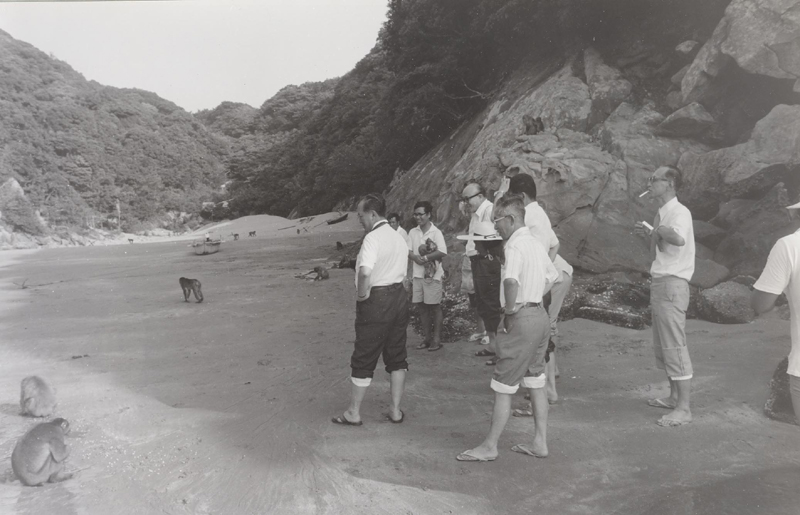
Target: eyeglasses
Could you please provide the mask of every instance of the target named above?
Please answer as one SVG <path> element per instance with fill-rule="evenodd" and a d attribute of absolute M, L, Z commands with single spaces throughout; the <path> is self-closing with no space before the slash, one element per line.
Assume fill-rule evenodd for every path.
<path fill-rule="evenodd" d="M 659 177 L 654 177 L 652 176 L 648 178 L 648 183 L 652 183 L 660 181 L 668 181 L 668 179 Z"/>
<path fill-rule="evenodd" d="M 491 220 L 493 224 L 497 224 L 500 221 L 512 215 L 505 215 L 505 216 Z"/>
<path fill-rule="evenodd" d="M 461 201 L 467 203 L 473 198 L 479 195 L 481 195 L 481 193 L 480 192 L 470 196 L 463 196 L 461 199 Z"/>
<path fill-rule="evenodd" d="M 415 212 L 413 214 L 414 217 L 419 217 L 427 215 L 429 213 L 421 212 L 423 213 Z"/>

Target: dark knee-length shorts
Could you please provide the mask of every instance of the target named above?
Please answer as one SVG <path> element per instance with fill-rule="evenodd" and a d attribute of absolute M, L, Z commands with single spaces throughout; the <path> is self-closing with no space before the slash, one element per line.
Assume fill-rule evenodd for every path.
<path fill-rule="evenodd" d="M 368 300 L 356 304 L 355 334 L 356 332 L 355 348 L 351 358 L 352 378 L 372 378 L 379 358 L 382 354 L 386 372 L 390 373 L 397 370 L 407 370 L 406 332 L 409 321 L 409 309 L 407 293 L 401 282 L 392 285 L 372 288 Z"/>

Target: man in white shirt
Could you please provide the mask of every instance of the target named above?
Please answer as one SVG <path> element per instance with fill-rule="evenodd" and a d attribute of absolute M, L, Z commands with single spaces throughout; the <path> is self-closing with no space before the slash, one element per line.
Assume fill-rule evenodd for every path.
<path fill-rule="evenodd" d="M 391 396 L 392 400 L 387 418 L 393 423 L 403 422 L 404 415 L 399 406 L 403 394 L 405 377 L 408 368 L 406 348 L 406 332 L 409 319 L 407 294 L 403 285 L 407 269 L 408 252 L 406 243 L 400 235 L 390 227 L 384 216 L 386 211 L 384 198 L 376 193 L 365 196 L 358 205 L 358 217 L 366 233 L 357 259 L 355 280 L 357 295 L 355 329 L 356 335 L 354 351 L 351 358 L 351 400 L 349 408 L 343 414 L 332 419 L 332 423 L 354 426 L 361 426 L 360 405 L 371 382 L 379 358 L 382 354 L 386 370 L 390 375 Z"/>
<path fill-rule="evenodd" d="M 791 349 L 789 354 L 787 371 L 790 381 L 790 391 L 795 415 L 800 425 L 800 229 L 792 234 L 779 239 L 773 247 L 769 255 L 766 265 L 754 287 L 752 299 L 752 306 L 757 315 L 772 309 L 781 293 L 786 293 L 790 311 L 790 321 Z M 793 215 L 800 210 L 800 203 L 787 207 Z"/>
<path fill-rule="evenodd" d="M 406 242 L 408 241 L 408 234 L 406 230 L 400 225 L 401 221 L 401 216 L 397 213 L 389 213 L 387 216 L 388 224 L 394 229 L 403 237 Z"/>
<path fill-rule="evenodd" d="M 489 348 L 476 351 L 475 356 L 493 356 L 486 364 L 495 365 L 495 344 L 497 329 L 502 316 L 499 296 L 502 249 L 501 238 L 497 237 L 497 242 L 486 241 L 477 245 L 474 239 L 467 239 L 465 254 L 469 258 L 475 293 L 470 295 L 470 306 L 475 308 L 480 319 L 479 333 L 485 331 Z M 471 214 L 467 236 L 475 236 L 478 227 L 484 227 L 483 232 L 497 233 L 491 225 L 493 205 L 485 196 L 485 191 L 481 184 L 472 180 L 462 189 L 462 201 Z M 469 338 L 475 342 L 477 334 Z"/>
<path fill-rule="evenodd" d="M 552 287 L 550 291 L 550 303 L 548 307 L 548 314 L 550 318 L 551 334 L 550 350 L 546 366 L 547 382 L 546 390 L 549 403 L 555 404 L 558 400 L 555 378 L 557 369 L 555 355 L 559 336 L 557 322 L 561 307 L 572 283 L 573 267 L 557 254 L 560 247 L 559 240 L 552 227 L 549 217 L 536 200 L 537 191 L 533 177 L 526 174 L 518 174 L 510 179 L 508 193 L 522 195 L 525 206 L 525 224 L 536 239 L 541 242 L 559 273 L 559 278 Z M 514 410 L 514 416 L 530 416 L 532 410 Z"/>
<path fill-rule="evenodd" d="M 420 307 L 421 321 L 423 327 L 424 341 L 416 348 L 421 350 L 426 348 L 430 351 L 436 351 L 442 348 L 441 339 L 441 331 L 443 320 L 443 315 L 440 303 L 442 298 L 442 279 L 444 270 L 440 261 L 447 253 L 444 237 L 441 231 L 431 222 L 432 214 L 432 205 L 427 201 L 419 201 L 414 205 L 413 215 L 418 226 L 409 230 L 408 257 L 414 262 L 413 269 L 413 283 L 412 302 Z M 429 263 L 435 263 L 435 270 L 431 277 L 425 277 L 425 265 Z M 424 252 L 426 242 L 430 239 L 436 246 L 436 251 L 429 253 Z"/>
<path fill-rule="evenodd" d="M 651 268 L 651 303 L 654 349 L 657 367 L 666 371 L 670 386 L 670 395 L 665 398 L 649 399 L 648 405 L 672 410 L 657 421 L 658 425 L 668 427 L 683 425 L 692 421 L 690 407 L 691 381 L 693 370 L 685 335 L 685 318 L 690 299 L 689 282 L 694 272 L 695 248 L 692 217 L 690 210 L 678 202 L 675 191 L 680 188 L 681 174 L 676 168 L 664 166 L 657 169 L 649 179 L 649 189 L 651 196 L 660 206 L 651 231 L 641 222 L 636 223 L 636 234 L 649 236 L 652 261 Z"/>
<path fill-rule="evenodd" d="M 501 297 L 504 313 L 503 327 L 506 332 L 498 332 L 497 345 L 497 361 L 490 387 L 496 392 L 490 430 L 485 440 L 477 447 L 459 454 L 456 459 L 460 461 L 494 461 L 498 455 L 497 444 L 511 413 L 511 400 L 521 384 L 529 390 L 532 402 L 535 431 L 531 445 L 519 444 L 513 446 L 511 450 L 525 455 L 543 458 L 548 456 L 546 435 L 548 404 L 545 392 L 545 357 L 549 336 L 549 318 L 542 305 L 542 296 L 558 275 L 544 248 L 531 234 L 524 223 L 524 206 L 521 197 L 506 195 L 494 205 L 494 225 L 505 241 L 505 262 L 502 273 Z"/>

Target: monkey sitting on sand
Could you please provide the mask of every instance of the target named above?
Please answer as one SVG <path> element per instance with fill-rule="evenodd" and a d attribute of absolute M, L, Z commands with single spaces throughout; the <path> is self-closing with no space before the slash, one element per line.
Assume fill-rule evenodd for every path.
<path fill-rule="evenodd" d="M 35 417 L 43 417 L 51 415 L 54 411 L 57 404 L 55 394 L 52 388 L 41 378 L 37 376 L 28 376 L 21 381 L 21 388 L 20 403 L 22 414 Z"/>
<path fill-rule="evenodd" d="M 324 280 L 329 279 L 329 272 L 324 266 L 318 266 L 313 269 L 306 272 L 300 273 L 295 275 L 295 278 L 300 278 L 308 280 L 316 281 L 320 281 Z"/>
<path fill-rule="evenodd" d="M 65 435 L 69 433 L 69 422 L 62 418 L 57 418 L 50 422 L 38 424 L 28 431 L 17 443 L 13 450 L 11 459 L 13 472 L 25 486 L 39 486 L 46 482 L 54 483 L 71 478 L 73 474 L 63 472 L 65 461 L 70 453 L 64 441 Z"/>
<path fill-rule="evenodd" d="M 203 302 L 203 297 L 201 289 L 201 285 L 200 281 L 196 279 L 192 279 L 181 277 L 179 281 L 181 287 L 185 298 L 185 302 L 189 302 L 189 295 L 193 292 L 196 299 L 198 303 Z"/>

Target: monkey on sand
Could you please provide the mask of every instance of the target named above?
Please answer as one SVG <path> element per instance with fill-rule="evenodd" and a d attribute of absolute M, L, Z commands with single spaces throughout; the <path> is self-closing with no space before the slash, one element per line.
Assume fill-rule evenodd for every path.
<path fill-rule="evenodd" d="M 203 295 L 201 289 L 201 285 L 200 281 L 196 279 L 192 279 L 181 277 L 179 281 L 181 287 L 185 298 L 185 302 L 189 302 L 189 295 L 193 292 L 196 299 L 198 303 L 203 302 Z"/>
<path fill-rule="evenodd" d="M 28 376 L 21 381 L 21 386 L 20 405 L 23 415 L 38 417 L 44 417 L 52 414 L 57 404 L 55 394 L 53 390 L 46 381 L 37 376 Z"/>
<path fill-rule="evenodd" d="M 25 486 L 39 486 L 46 482 L 54 483 L 71 478 L 72 474 L 63 473 L 65 461 L 70 453 L 64 441 L 65 435 L 69 433 L 69 422 L 62 418 L 57 418 L 50 422 L 38 424 L 28 431 L 17 443 L 13 450 L 11 459 L 13 472 Z"/>

